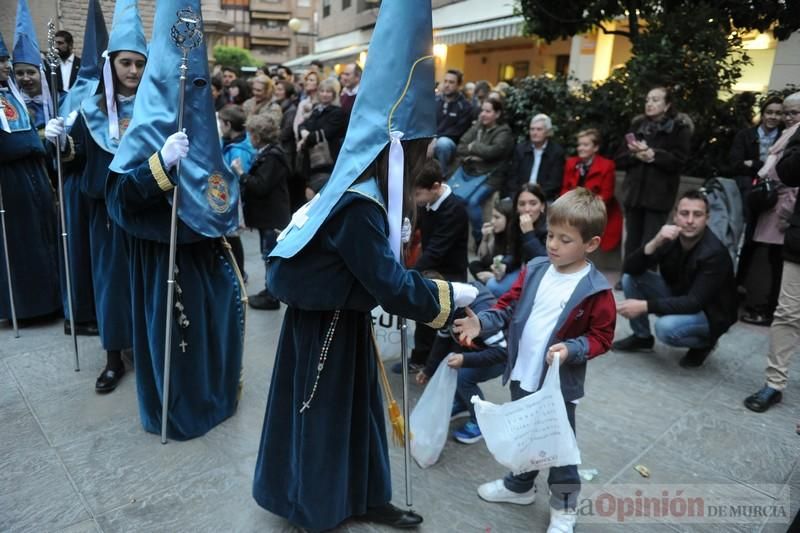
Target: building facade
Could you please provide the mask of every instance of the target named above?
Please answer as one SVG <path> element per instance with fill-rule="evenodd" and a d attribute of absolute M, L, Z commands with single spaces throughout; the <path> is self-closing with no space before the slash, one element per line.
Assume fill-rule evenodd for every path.
<path fill-rule="evenodd" d="M 292 58 L 307 55 L 312 51 L 313 37 L 309 36 L 314 25 L 314 15 L 317 9 L 318 0 L 221 0 L 221 7 L 229 22 L 233 24 L 233 29 L 220 40 L 224 44 L 249 49 L 258 60 L 265 63 L 276 64 L 284 63 Z M 292 18 L 297 18 L 306 30 L 296 33 L 290 29 L 288 23 Z"/>
<path fill-rule="evenodd" d="M 57 28 L 69 31 L 74 37 L 74 52 L 80 57 L 82 47 L 88 2 L 84 0 L 28 0 L 41 50 L 46 50 L 47 26 L 49 20 L 53 18 Z M 220 7 L 220 0 L 201 0 L 204 20 L 204 33 L 210 60 L 213 48 L 224 34 L 229 31 L 232 26 L 226 19 Z M 12 0 L 3 0 L 3 8 L 0 12 L 0 30 L 9 49 L 12 47 L 16 14 L 16 3 Z M 151 36 L 156 0 L 138 0 L 138 5 L 144 28 L 145 35 L 149 40 Z M 110 32 L 115 2 L 111 0 L 100 0 L 107 27 Z"/>
<path fill-rule="evenodd" d="M 434 54 L 437 59 L 437 78 L 441 79 L 446 69 L 457 68 L 463 71 L 467 80 L 486 80 L 493 84 L 502 81 L 512 81 L 531 75 L 568 73 L 583 82 L 600 81 L 608 77 L 612 71 L 630 58 L 631 46 L 626 37 L 596 32 L 548 43 L 523 35 L 523 18 L 514 14 L 514 3 L 510 0 L 433 0 Z M 344 64 L 354 61 L 364 62 L 380 4 L 380 0 L 320 0 L 318 37 L 312 54 L 294 58 L 288 64 L 301 69 L 314 59 L 320 60 L 329 68 L 338 72 Z M 737 91 L 761 91 L 781 88 L 800 79 L 800 33 L 785 42 L 778 42 L 768 34 L 753 33 L 744 36 L 744 44 L 753 60 L 751 65 L 745 68 L 736 87 Z M 626 21 L 619 21 L 612 29 L 625 30 Z"/>

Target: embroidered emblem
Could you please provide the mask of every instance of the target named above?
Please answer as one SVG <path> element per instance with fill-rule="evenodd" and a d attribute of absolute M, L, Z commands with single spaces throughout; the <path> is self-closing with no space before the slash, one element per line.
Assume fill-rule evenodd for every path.
<path fill-rule="evenodd" d="M 224 213 L 228 211 L 230 207 L 230 197 L 228 185 L 219 173 L 213 173 L 208 179 L 208 186 L 206 192 L 206 197 L 209 205 L 214 212 L 219 213 Z"/>
<path fill-rule="evenodd" d="M 13 103 L 8 100 L 1 97 L 4 108 L 4 112 L 6 117 L 9 122 L 19 120 L 19 115 L 17 110 Z"/>
<path fill-rule="evenodd" d="M 120 134 L 120 138 L 123 136 L 129 125 L 131 120 L 130 118 L 120 118 L 118 121 L 119 130 Z"/>

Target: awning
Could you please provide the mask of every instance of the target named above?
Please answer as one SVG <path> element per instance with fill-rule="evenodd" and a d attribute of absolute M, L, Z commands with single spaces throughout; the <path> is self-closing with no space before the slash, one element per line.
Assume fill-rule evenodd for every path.
<path fill-rule="evenodd" d="M 314 60 L 318 60 L 323 62 L 352 57 L 354 59 L 363 51 L 367 50 L 368 44 L 354 45 L 338 49 L 322 52 L 310 54 L 293 59 L 284 63 L 286 65 L 290 67 L 300 67 L 308 65 Z"/>
<path fill-rule="evenodd" d="M 524 20 L 522 16 L 514 16 L 443 28 L 434 30 L 434 43 L 451 45 L 458 44 L 466 44 L 523 36 L 523 26 Z"/>

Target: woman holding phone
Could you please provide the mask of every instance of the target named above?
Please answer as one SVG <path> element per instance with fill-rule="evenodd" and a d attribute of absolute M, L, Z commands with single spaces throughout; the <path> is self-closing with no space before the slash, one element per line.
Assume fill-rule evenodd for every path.
<path fill-rule="evenodd" d="M 615 157 L 616 168 L 626 171 L 623 187 L 626 238 L 624 250 L 626 256 L 652 239 L 667 220 L 675 201 L 682 171 L 688 159 L 693 125 L 688 116 L 676 112 L 669 89 L 659 85 L 649 91 L 645 100 L 644 113 L 634 118 L 624 144 Z"/>

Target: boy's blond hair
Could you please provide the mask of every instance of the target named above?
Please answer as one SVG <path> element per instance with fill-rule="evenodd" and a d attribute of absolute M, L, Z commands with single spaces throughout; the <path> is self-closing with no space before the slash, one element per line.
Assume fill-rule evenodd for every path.
<path fill-rule="evenodd" d="M 606 208 L 602 199 L 586 188 L 578 187 L 559 197 L 547 210 L 547 226 L 560 225 L 568 225 L 577 229 L 584 243 L 594 237 L 602 235 L 605 229 L 607 218 Z"/>

